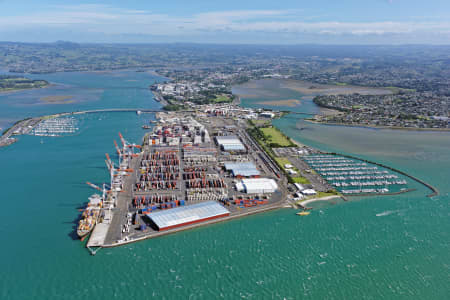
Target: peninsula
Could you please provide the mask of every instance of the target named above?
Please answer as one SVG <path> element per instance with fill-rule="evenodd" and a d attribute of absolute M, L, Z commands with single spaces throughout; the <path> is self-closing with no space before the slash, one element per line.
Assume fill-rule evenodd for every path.
<path fill-rule="evenodd" d="M 321 107 L 328 109 L 334 109 L 341 113 L 318 115 L 312 120 L 319 122 L 334 124 L 367 126 L 380 127 L 416 129 L 439 129 L 446 130 L 450 129 L 449 121 L 450 113 L 449 109 L 450 97 L 436 94 L 429 92 L 410 92 L 388 95 L 362 95 L 358 94 L 342 95 L 334 95 L 318 96 L 314 98 L 314 102 Z"/>

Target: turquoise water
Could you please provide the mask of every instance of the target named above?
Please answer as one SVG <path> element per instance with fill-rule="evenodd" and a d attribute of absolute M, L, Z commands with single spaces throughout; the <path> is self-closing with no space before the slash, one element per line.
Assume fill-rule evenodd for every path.
<path fill-rule="evenodd" d="M 345 152 L 389 164 L 426 180 L 439 188 L 442 195 L 431 199 L 426 197 L 425 189 L 399 196 L 363 198 L 337 205 L 318 204 L 309 217 L 297 217 L 293 210 L 285 209 L 192 230 L 117 248 L 100 250 L 95 257 L 90 256 L 79 240 L 72 238 L 75 222 L 79 214 L 78 209 L 93 191 L 83 183 L 88 180 L 99 184 L 107 179 L 103 153 L 115 151 L 112 143 L 120 130 L 130 142 L 139 142 L 144 131 L 139 127 L 152 115 L 137 115 L 133 113 L 104 113 L 80 116 L 82 127 L 78 135 L 60 138 L 21 137 L 18 143 L 0 150 L 2 192 L 0 213 L 2 245 L 0 252 L 0 299 L 78 299 L 82 298 L 105 299 L 115 298 L 198 299 L 416 299 L 446 299 L 450 292 L 448 283 L 450 278 L 449 187 L 450 140 L 446 134 L 384 131 L 303 124 L 301 120 L 294 120 L 290 117 L 276 121 L 279 127 L 302 142 L 325 149 Z M 99 84 L 106 105 L 113 98 L 116 107 L 127 92 Z M 147 97 L 137 92 L 129 101 L 147 101 Z M 64 82 L 66 74 L 56 74 L 57 79 Z M 95 87 L 96 74 L 87 79 Z"/>
<path fill-rule="evenodd" d="M 148 87 L 156 81 L 163 79 L 146 72 L 136 72 L 132 70 L 110 72 L 82 72 L 46 74 L 26 75 L 32 79 L 45 79 L 52 84 L 46 88 L 20 91 L 11 93 L 0 93 L 0 128 L 6 129 L 16 121 L 24 118 L 62 112 L 108 108 L 161 108 L 160 104 L 152 100 L 152 94 Z M 42 98 L 50 96 L 71 96 L 70 103 L 58 104 L 45 102 Z"/>

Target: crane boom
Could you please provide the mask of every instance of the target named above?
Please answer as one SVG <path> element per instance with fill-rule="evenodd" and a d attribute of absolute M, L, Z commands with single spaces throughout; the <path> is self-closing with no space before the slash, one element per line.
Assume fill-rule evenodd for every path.
<path fill-rule="evenodd" d="M 90 182 L 86 182 L 86 184 L 93 188 L 98 190 L 101 191 L 102 191 L 102 189 L 96 185 Z"/>

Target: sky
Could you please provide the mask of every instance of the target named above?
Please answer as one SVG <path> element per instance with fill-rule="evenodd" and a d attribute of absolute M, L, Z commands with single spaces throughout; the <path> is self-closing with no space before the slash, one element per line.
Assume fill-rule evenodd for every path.
<path fill-rule="evenodd" d="M 87 43 L 97 42 L 110 43 L 155 43 L 178 42 L 244 44 L 450 44 L 450 0 L 266 0 L 140 0 L 111 0 L 107 1 L 63 0 L 0 0 L 0 41 L 41 42 L 53 42 L 59 40 Z"/>

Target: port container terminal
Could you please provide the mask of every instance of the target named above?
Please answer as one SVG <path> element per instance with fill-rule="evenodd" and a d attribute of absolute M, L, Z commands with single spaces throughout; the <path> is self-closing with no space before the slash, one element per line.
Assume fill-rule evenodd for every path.
<path fill-rule="evenodd" d="M 96 248 L 118 246 L 187 229 L 282 207 L 286 204 L 287 194 L 287 179 L 279 167 L 271 158 L 246 131 L 246 121 L 233 115 L 211 118 L 211 112 L 159 112 L 152 131 L 144 136 L 142 145 L 130 144 L 121 134 L 119 143 L 114 141 L 119 160 L 117 165 L 107 153 L 106 163 L 111 175 L 111 181 L 104 192 L 105 200 L 100 216 L 87 242 L 87 247 L 94 253 Z"/>
<path fill-rule="evenodd" d="M 252 126 L 248 118 L 267 118 L 267 114 L 233 105 L 205 105 L 189 111 L 165 112 L 141 109 L 112 109 L 72 112 L 26 119 L 18 122 L 0 138 L 0 146 L 6 146 L 16 141 L 12 136 L 23 134 L 52 137 L 73 134 L 79 129 L 75 115 L 89 113 L 134 111 L 138 114 L 156 112 L 157 121 L 150 121 L 141 128 L 153 130 L 144 136 L 141 144 L 131 144 L 119 133 L 118 142 L 113 141 L 117 154 L 112 158 L 106 153 L 106 165 L 110 174 L 110 182 L 102 185 L 88 184 L 100 192 L 89 197 L 89 202 L 82 214 L 76 233 L 83 239 L 88 238 L 87 247 L 93 255 L 103 247 L 113 247 L 218 222 L 288 206 L 306 208 L 306 204 L 316 199 L 341 198 L 345 200 L 352 196 L 393 195 L 416 190 L 409 185 L 411 179 L 433 191 L 428 197 L 438 196 L 439 190 L 420 179 L 394 168 L 352 156 L 325 152 L 304 145 L 280 147 L 265 146 L 250 133 Z M 292 181 L 297 178 L 307 180 L 306 184 Z M 270 118 L 279 113 L 270 113 Z"/>
<path fill-rule="evenodd" d="M 166 112 L 156 112 L 156 121 L 149 121 L 149 125 L 143 125 L 144 129 L 153 128 L 144 136 L 141 144 L 131 144 L 119 133 L 119 142 L 113 141 L 117 153 L 115 161 L 106 153 L 105 162 L 110 174 L 110 182 L 101 187 L 91 183 L 87 183 L 101 192 L 102 204 L 96 206 L 90 203 L 83 214 L 84 219 L 80 220 L 79 235 L 88 238 L 87 247 L 93 255 L 101 248 L 119 246 L 184 230 L 288 206 L 308 208 L 302 205 L 318 198 L 339 197 L 347 201 L 347 197 L 371 195 L 392 195 L 414 191 L 408 185 L 407 178 L 423 183 L 403 172 L 375 163 L 348 156 L 324 152 L 302 145 L 277 148 L 272 146 L 269 151 L 249 133 L 249 123 L 246 117 L 250 112 L 246 109 L 231 105 L 224 110 L 213 105 L 196 111 Z M 307 181 L 306 185 L 293 181 L 290 175 Z M 99 195 L 89 199 L 98 204 Z"/>

